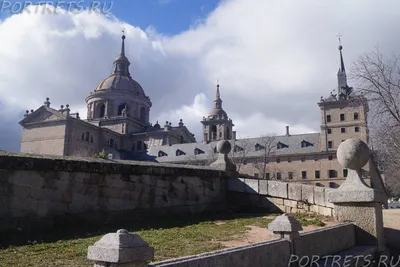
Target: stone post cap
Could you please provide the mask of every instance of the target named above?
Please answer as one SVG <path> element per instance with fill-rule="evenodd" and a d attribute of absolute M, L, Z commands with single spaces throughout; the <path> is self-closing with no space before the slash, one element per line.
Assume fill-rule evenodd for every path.
<path fill-rule="evenodd" d="M 92 246 L 88 247 L 88 253 L 87 258 L 94 261 L 98 262 L 119 263 L 142 262 L 147 261 L 153 259 L 154 255 L 154 249 L 147 244 L 139 235 L 135 234 L 130 234 L 126 229 L 122 229 L 114 233 L 110 233 L 105 235 L 98 241 Z"/>
<path fill-rule="evenodd" d="M 222 140 L 217 143 L 217 151 L 222 154 L 228 154 L 231 150 L 231 144 L 230 142 L 226 140 Z"/>
<path fill-rule="evenodd" d="M 288 233 L 297 232 L 303 230 L 303 229 L 299 221 L 295 218 L 285 213 L 285 214 L 279 216 L 275 218 L 272 222 L 268 224 L 268 229 L 274 232 L 281 232 Z"/>
<path fill-rule="evenodd" d="M 236 170 L 236 166 L 231 160 L 228 156 L 228 154 L 231 150 L 231 143 L 226 140 L 222 140 L 217 143 L 217 144 L 216 148 L 219 153 L 217 160 L 210 165 L 211 166 L 216 168 L 219 169 L 227 171 L 231 171 L 235 172 Z"/>
<path fill-rule="evenodd" d="M 367 144 L 361 140 L 353 138 L 355 139 L 348 139 L 342 142 L 339 146 L 337 152 L 337 157 L 338 161 L 344 168 L 348 168 L 354 170 L 358 170 L 365 166 L 369 160 L 371 156 L 371 152 Z"/>

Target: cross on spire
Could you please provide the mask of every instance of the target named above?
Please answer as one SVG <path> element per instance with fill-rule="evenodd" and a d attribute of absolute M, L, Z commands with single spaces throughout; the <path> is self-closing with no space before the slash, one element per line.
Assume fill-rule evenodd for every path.
<path fill-rule="evenodd" d="M 338 37 L 339 43 L 340 46 L 341 44 L 341 38 L 343 35 L 339 33 L 336 37 Z"/>

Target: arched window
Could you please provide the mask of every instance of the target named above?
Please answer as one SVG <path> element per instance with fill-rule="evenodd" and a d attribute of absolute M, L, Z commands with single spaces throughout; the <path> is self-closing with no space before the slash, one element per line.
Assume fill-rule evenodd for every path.
<path fill-rule="evenodd" d="M 139 141 L 137 143 L 137 148 L 138 150 L 142 150 L 142 143 L 143 142 Z"/>
<path fill-rule="evenodd" d="M 118 111 L 117 115 L 120 116 L 122 115 L 122 111 L 126 108 L 124 107 L 127 107 L 127 104 L 125 103 L 121 103 L 118 107 Z"/>
<path fill-rule="evenodd" d="M 211 128 L 211 140 L 216 140 L 217 138 L 217 129 L 216 125 L 212 125 Z"/>
<path fill-rule="evenodd" d="M 81 138 L 82 140 L 83 142 L 85 138 L 85 133 L 83 133 Z"/>
<path fill-rule="evenodd" d="M 105 104 L 101 104 L 100 108 L 100 112 L 99 117 L 101 118 L 105 117 Z"/>
<path fill-rule="evenodd" d="M 140 122 L 145 123 L 146 123 L 146 118 L 147 116 L 145 107 L 142 107 L 140 110 Z"/>
<path fill-rule="evenodd" d="M 90 137 L 90 142 L 93 143 L 93 136 Z"/>
<path fill-rule="evenodd" d="M 226 137 L 229 141 L 231 139 L 230 136 L 230 131 L 228 126 L 226 129 Z"/>
<path fill-rule="evenodd" d="M 183 144 L 184 142 L 184 138 L 181 134 L 180 136 L 179 140 L 180 138 L 180 143 Z"/>

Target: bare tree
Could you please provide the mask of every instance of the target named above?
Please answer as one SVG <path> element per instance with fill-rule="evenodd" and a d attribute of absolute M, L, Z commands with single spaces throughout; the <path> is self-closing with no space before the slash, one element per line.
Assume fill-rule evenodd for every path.
<path fill-rule="evenodd" d="M 385 58 L 378 48 L 374 51 L 360 56 L 353 64 L 350 74 L 351 78 L 356 82 L 357 90 L 362 93 L 368 101 L 372 115 L 368 125 L 371 130 L 371 145 L 375 151 L 374 159 L 378 166 L 385 171 L 386 183 L 388 191 L 392 194 L 399 194 L 400 190 L 400 177 L 398 173 L 400 166 L 400 73 L 399 56 L 393 55 L 389 58 Z"/>
<path fill-rule="evenodd" d="M 254 166 L 259 172 L 262 178 L 266 178 L 267 168 L 267 163 L 269 162 L 271 155 L 272 157 L 275 153 L 275 149 L 277 144 L 276 135 L 277 134 L 267 134 L 258 139 L 255 149 L 262 152 L 260 156 L 256 158 L 253 164 Z"/>
<path fill-rule="evenodd" d="M 235 140 L 234 139 L 232 148 L 230 154 L 232 161 L 236 166 L 237 168 L 237 172 L 240 172 L 240 169 L 242 165 L 246 163 L 247 157 L 249 153 L 251 150 L 251 145 L 248 139 L 248 138 L 245 139 Z"/>

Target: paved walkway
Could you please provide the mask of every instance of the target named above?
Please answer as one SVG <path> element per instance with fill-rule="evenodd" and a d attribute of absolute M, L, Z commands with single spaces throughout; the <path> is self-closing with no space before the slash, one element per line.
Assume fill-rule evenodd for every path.
<path fill-rule="evenodd" d="M 387 210 L 383 210 L 383 216 L 385 231 L 386 242 L 388 246 L 391 250 L 394 250 L 396 254 L 400 254 L 400 209 L 385 209 Z"/>

